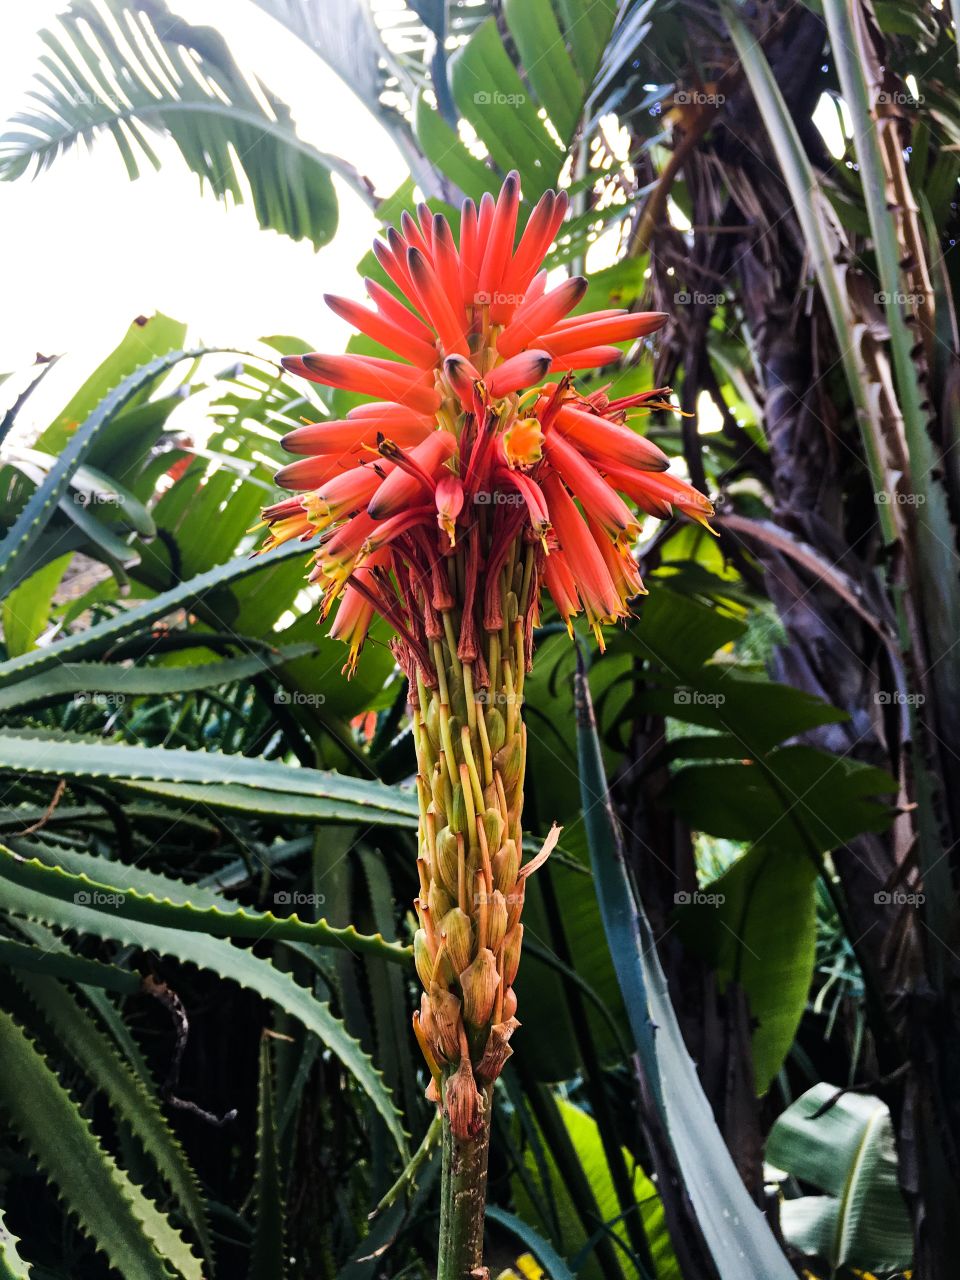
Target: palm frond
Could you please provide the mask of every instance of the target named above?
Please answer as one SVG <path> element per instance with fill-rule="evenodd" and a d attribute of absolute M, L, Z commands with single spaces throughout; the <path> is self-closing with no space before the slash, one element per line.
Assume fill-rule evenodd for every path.
<path fill-rule="evenodd" d="M 353 167 L 314 148 L 298 136 L 289 108 L 260 81 L 246 78 L 216 29 L 192 25 L 170 12 L 163 0 L 143 0 L 131 6 L 118 0 L 76 0 L 55 24 L 39 33 L 45 47 L 31 92 L 32 106 L 16 115 L 0 141 L 0 178 L 9 180 L 48 169 L 66 150 L 111 135 L 133 180 L 145 164 L 160 166 L 150 136 L 170 136 L 191 170 L 222 200 L 252 201 L 260 224 L 319 248 L 333 237 L 337 223 L 337 203 L 330 172 L 334 168 L 368 198 L 371 189 Z"/>

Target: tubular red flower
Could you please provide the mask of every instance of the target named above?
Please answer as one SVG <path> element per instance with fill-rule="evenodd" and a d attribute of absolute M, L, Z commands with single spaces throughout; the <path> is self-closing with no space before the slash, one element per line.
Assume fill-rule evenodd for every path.
<path fill-rule="evenodd" d="M 595 520 L 610 538 L 621 545 L 631 543 L 640 531 L 640 524 L 613 488 L 602 478 L 593 465 L 589 462 L 558 432 L 550 432 L 545 438 L 544 445 L 547 456 L 571 491 L 577 494 L 587 514 Z"/>
<path fill-rule="evenodd" d="M 666 470 L 670 460 L 656 445 L 626 427 L 572 405 L 562 405 L 556 415 L 556 428 L 596 457 L 618 465 L 646 470 Z"/>
<path fill-rule="evenodd" d="M 516 312 L 497 340 L 497 351 L 505 358 L 515 355 L 544 332 L 548 332 L 580 301 L 588 286 L 584 277 L 573 277 L 548 293 L 531 301 L 526 301 Z"/>

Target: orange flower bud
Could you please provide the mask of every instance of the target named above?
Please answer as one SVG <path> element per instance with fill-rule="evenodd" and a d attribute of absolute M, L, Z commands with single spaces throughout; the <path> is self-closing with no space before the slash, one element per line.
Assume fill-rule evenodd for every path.
<path fill-rule="evenodd" d="M 495 956 L 489 948 L 481 948 L 470 966 L 460 973 L 460 983 L 463 994 L 463 1010 L 466 1021 L 476 1028 L 487 1024 L 493 1009 L 500 980 L 497 969 Z"/>

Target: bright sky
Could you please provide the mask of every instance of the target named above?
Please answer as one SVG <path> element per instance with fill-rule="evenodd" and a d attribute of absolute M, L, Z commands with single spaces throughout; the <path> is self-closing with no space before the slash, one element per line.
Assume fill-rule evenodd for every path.
<path fill-rule="evenodd" d="M 226 209 L 209 194 L 199 195 L 198 183 L 174 147 L 153 144 L 165 163 L 158 174 L 148 164 L 137 182 L 129 182 L 113 139 L 104 136 L 90 151 L 75 149 L 34 180 L 0 183 L 0 225 L 3 229 L 5 298 L 0 313 L 0 372 L 24 371 L 37 354 L 67 353 L 25 412 L 21 427 L 42 426 L 97 363 L 118 343 L 134 316 L 159 310 L 189 323 L 191 338 L 212 344 L 247 346 L 261 334 L 297 334 L 319 349 L 342 349 L 348 329 L 325 310 L 321 294 L 329 291 L 362 296 L 355 268 L 377 230 L 371 210 L 335 175 L 341 223 L 333 242 L 317 254 L 310 245 L 260 230 L 249 205 Z M 247 0 L 177 0 L 175 10 L 188 20 L 218 27 L 242 67 L 254 70 L 291 107 L 301 135 L 322 150 L 345 156 L 372 179 L 378 194 L 390 194 L 407 175 L 403 159 L 371 114 L 315 53 Z M 64 5 L 56 0 L 35 0 L 0 7 L 0 122 L 22 108 L 41 46 L 36 34 Z M 0 406 L 10 401 L 13 378 L 0 392 Z"/>

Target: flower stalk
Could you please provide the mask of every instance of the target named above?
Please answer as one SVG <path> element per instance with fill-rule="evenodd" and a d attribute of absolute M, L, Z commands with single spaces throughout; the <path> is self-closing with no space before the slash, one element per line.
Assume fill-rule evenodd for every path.
<path fill-rule="evenodd" d="M 386 619 L 393 633 L 390 647 L 410 689 L 420 819 L 414 960 L 423 991 L 412 1025 L 430 1076 L 427 1092 L 444 1118 L 439 1280 L 465 1280 L 482 1274 L 483 1216 L 493 1088 L 511 1052 L 519 1005 L 514 987 L 523 945 L 522 911 L 527 879 L 549 855 L 560 832 L 554 827 L 539 854 L 524 863 L 522 817 L 527 745 L 522 707 L 544 588 L 572 633 L 573 617 L 583 612 L 602 649 L 602 625 L 626 618 L 643 585 L 631 549 L 644 517 L 681 514 L 705 524 L 713 509 L 703 495 L 669 472 L 666 454 L 628 426 L 628 414 L 666 407 L 667 387 L 612 400 L 604 388 L 585 396 L 575 388 L 574 371 L 605 366 L 620 358 L 618 343 L 637 340 L 663 326 L 664 314 L 611 310 L 570 317 L 587 287 L 577 276 L 549 290 L 541 264 L 566 215 L 566 195 L 547 192 L 518 237 L 519 181 L 511 173 L 498 196 L 462 206 L 459 248 L 445 219 L 422 206 L 374 247 L 388 285 L 366 281 L 373 309 L 345 299 L 328 298 L 331 307 L 398 357 L 309 355 L 283 359 L 286 369 L 323 384 L 378 398 L 352 408 L 344 420 L 307 423 L 283 440 L 297 459 L 277 473 L 278 483 L 300 494 L 266 509 L 267 549 L 291 538 L 315 543 L 310 581 L 322 587 L 322 617 L 336 610 L 330 633 L 349 644 L 345 672 L 352 674 L 375 615 Z"/>

